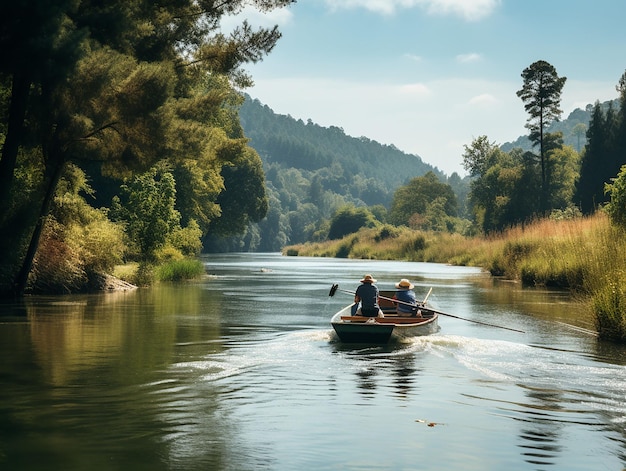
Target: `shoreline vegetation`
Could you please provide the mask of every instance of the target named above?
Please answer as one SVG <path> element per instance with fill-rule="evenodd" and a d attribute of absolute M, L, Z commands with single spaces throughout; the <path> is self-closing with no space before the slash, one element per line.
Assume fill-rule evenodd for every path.
<path fill-rule="evenodd" d="M 417 231 L 408 228 L 385 225 L 375 228 L 362 229 L 341 239 L 287 246 L 282 251 L 282 255 L 417 261 L 481 267 L 496 276 L 518 281 L 527 286 L 542 286 L 566 289 L 579 296 L 593 317 L 599 338 L 619 342 L 626 342 L 626 272 L 624 263 L 626 259 L 626 235 L 624 230 L 610 224 L 608 216 L 601 211 L 592 216 L 567 219 L 543 219 L 510 228 L 492 236 L 465 237 L 459 234 Z"/>
<path fill-rule="evenodd" d="M 176 282 L 187 281 L 199 278 L 205 273 L 204 266 L 200 260 L 191 258 L 181 258 L 183 259 L 171 260 L 155 265 L 149 265 L 137 263 L 129 263 L 115 266 L 112 276 L 116 279 L 135 287 L 152 285 L 156 282 Z"/>

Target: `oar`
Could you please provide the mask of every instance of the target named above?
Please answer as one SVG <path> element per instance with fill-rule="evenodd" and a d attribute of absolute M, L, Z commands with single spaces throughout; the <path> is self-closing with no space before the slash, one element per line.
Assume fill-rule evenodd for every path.
<path fill-rule="evenodd" d="M 426 304 L 428 298 L 432 292 L 433 288 L 431 287 L 428 292 L 423 301 L 422 300 L 422 304 Z"/>
<path fill-rule="evenodd" d="M 524 331 L 507 327 L 502 326 L 488 323 L 474 320 L 465 318 L 447 313 L 430 308 L 425 308 L 431 311 L 438 313 L 438 314 L 454 318 L 478 324 L 494 327 L 508 330 L 521 333 L 525 333 Z"/>
<path fill-rule="evenodd" d="M 488 326 L 517 332 L 521 333 L 525 333 L 524 331 L 507 327 L 474 320 L 465 318 L 427 307 L 426 309 L 444 316 L 446 316 L 474 323 Z M 355 292 L 339 289 L 338 284 L 333 284 L 328 295 L 332 297 L 338 291 L 344 292 L 355 295 Z M 386 297 L 380 296 L 381 299 L 389 300 L 398 303 L 405 304 L 410 306 L 415 307 L 415 306 L 409 303 Z M 426 300 L 429 296 L 432 290 L 431 288 L 424 300 L 424 303 L 419 304 L 424 304 Z"/>

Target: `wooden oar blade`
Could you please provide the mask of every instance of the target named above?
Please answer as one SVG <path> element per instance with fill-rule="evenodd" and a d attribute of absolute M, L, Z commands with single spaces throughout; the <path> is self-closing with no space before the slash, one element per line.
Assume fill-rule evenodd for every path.
<path fill-rule="evenodd" d="M 338 288 L 338 284 L 333 284 L 329 292 L 329 297 L 333 297 L 336 292 Z"/>

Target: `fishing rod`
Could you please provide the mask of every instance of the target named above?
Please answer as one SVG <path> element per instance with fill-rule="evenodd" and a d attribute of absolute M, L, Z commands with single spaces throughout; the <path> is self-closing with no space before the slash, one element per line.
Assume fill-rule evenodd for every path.
<path fill-rule="evenodd" d="M 450 317 L 487 326 L 508 330 L 520 333 L 525 333 L 524 331 L 489 323 L 465 318 L 427 307 L 426 309 L 444 316 Z M 333 284 L 329 292 L 329 297 L 332 297 L 338 291 L 354 295 L 357 294 L 353 291 L 351 291 L 340 289 L 338 284 Z M 415 308 L 416 306 L 410 303 L 387 297 L 379 296 L 381 299 L 388 300 L 393 302 L 407 305 Z M 432 288 L 431 287 L 423 302 L 418 301 L 418 307 L 424 307 L 425 302 L 432 292 Z"/>

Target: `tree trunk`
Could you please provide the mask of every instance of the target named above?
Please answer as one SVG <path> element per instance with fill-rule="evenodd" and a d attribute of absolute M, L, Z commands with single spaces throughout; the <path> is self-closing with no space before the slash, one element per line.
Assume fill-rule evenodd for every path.
<path fill-rule="evenodd" d="M 27 285 L 28 279 L 39 244 L 45 223 L 50 210 L 56 189 L 65 167 L 65 162 L 58 153 L 57 159 L 54 160 L 54 164 L 50 165 L 49 177 L 45 179 L 48 183 L 45 192 L 41 207 L 39 216 L 31 237 L 30 243 L 20 270 L 17 275 L 14 282 L 14 294 L 19 297 L 23 296 Z"/>
<path fill-rule="evenodd" d="M 16 164 L 19 147 L 22 136 L 30 87 L 30 82 L 26 77 L 16 72 L 13 77 L 6 138 L 2 150 L 2 155 L 0 161 L 0 224 L 4 224 L 7 212 L 11 205 L 9 199 L 14 177 L 14 172 Z"/>

